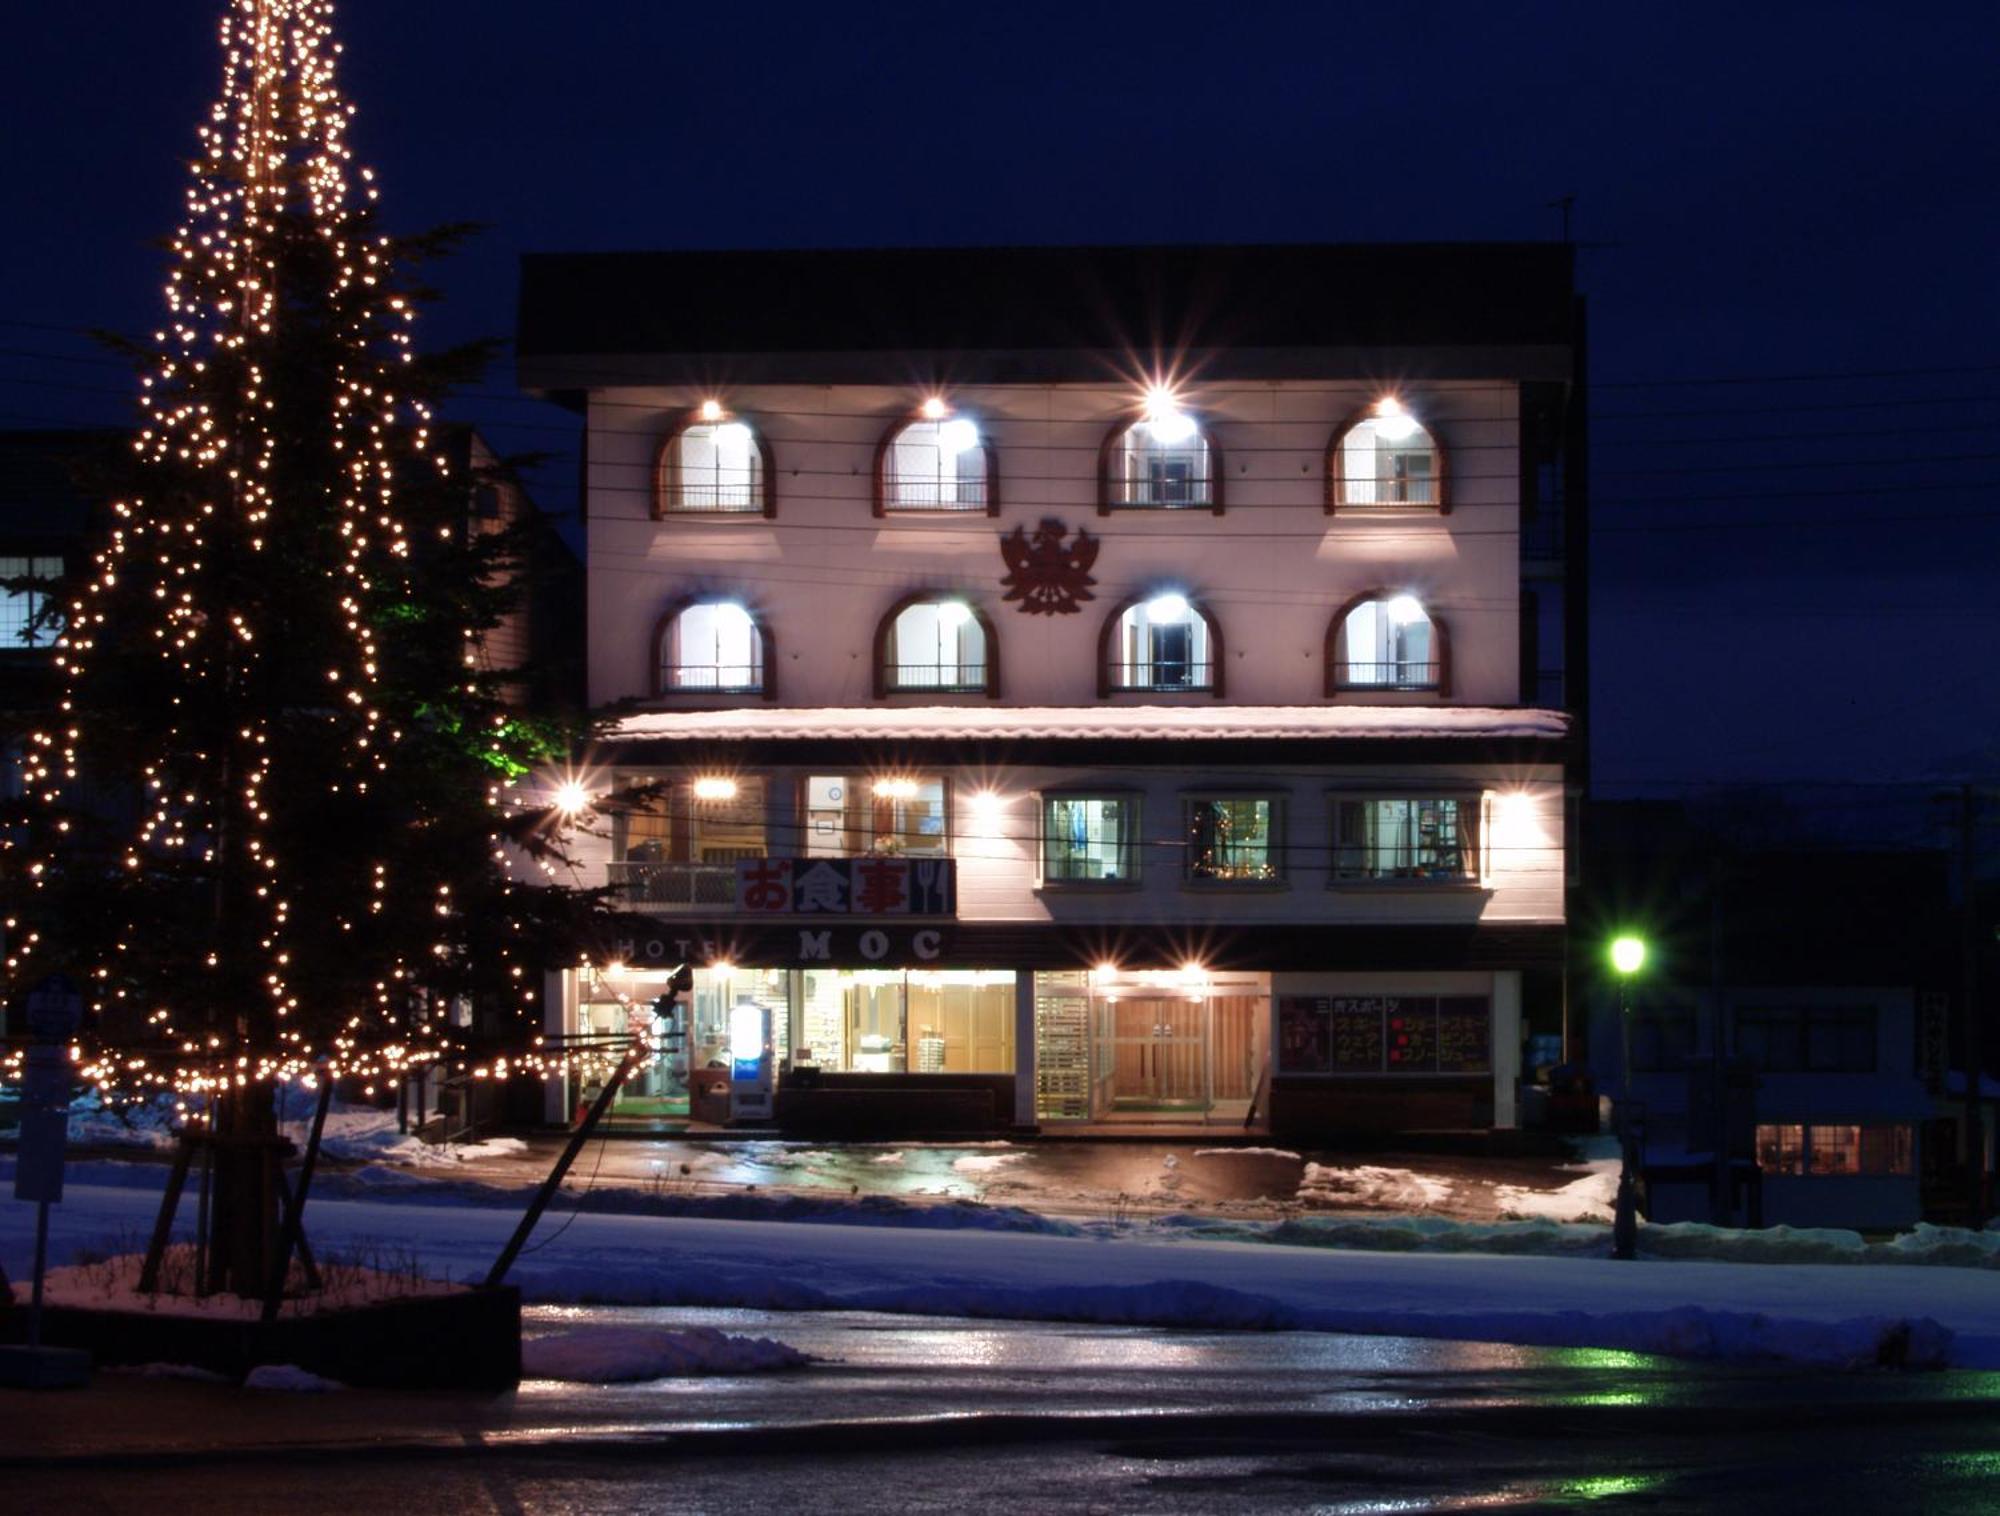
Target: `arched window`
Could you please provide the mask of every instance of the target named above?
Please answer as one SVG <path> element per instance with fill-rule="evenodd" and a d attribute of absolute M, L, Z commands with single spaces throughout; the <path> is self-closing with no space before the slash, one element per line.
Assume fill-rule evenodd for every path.
<path fill-rule="evenodd" d="M 1424 691 L 1448 693 L 1448 642 L 1444 626 L 1411 594 L 1381 591 L 1357 597 L 1342 608 L 1329 629 L 1327 656 L 1328 694 L 1349 691 L 1373 692 Z"/>
<path fill-rule="evenodd" d="M 993 627 L 982 611 L 960 596 L 925 592 L 897 603 L 883 619 L 877 633 L 877 696 L 904 693 L 998 695 L 998 649 Z"/>
<path fill-rule="evenodd" d="M 1221 473 L 1218 451 L 1194 416 L 1170 404 L 1154 404 L 1144 419 L 1114 428 L 1102 448 L 1100 475 L 1100 513 L 1116 509 L 1210 509 L 1219 514 L 1222 510 Z"/>
<path fill-rule="evenodd" d="M 1327 509 L 1390 509 L 1447 510 L 1445 457 L 1434 434 L 1394 397 L 1385 397 L 1352 418 L 1337 432 L 1329 449 Z"/>
<path fill-rule="evenodd" d="M 657 468 L 655 516 L 684 514 L 775 515 L 773 471 L 764 438 L 745 421 L 710 401 L 684 419 L 662 442 Z"/>
<path fill-rule="evenodd" d="M 661 621 L 656 642 L 656 693 L 664 695 L 683 693 L 771 693 L 767 669 L 767 633 L 741 602 L 721 597 L 692 600 L 671 608 Z"/>
<path fill-rule="evenodd" d="M 878 449 L 876 471 L 876 514 L 943 512 L 981 512 L 998 515 L 997 466 L 994 453 L 976 420 L 952 413 L 942 402 L 931 401 L 913 418 L 890 429 Z"/>
<path fill-rule="evenodd" d="M 1210 615 L 1181 592 L 1170 590 L 1124 605 L 1107 619 L 1100 641 L 1100 694 L 1123 692 L 1179 693 L 1204 692 L 1222 693 L 1221 637 Z"/>

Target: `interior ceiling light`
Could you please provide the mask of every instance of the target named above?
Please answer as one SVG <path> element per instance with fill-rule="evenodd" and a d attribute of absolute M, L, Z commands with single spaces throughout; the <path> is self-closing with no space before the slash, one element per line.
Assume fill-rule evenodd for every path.
<path fill-rule="evenodd" d="M 1374 407 L 1375 429 L 1378 436 L 1392 442 L 1407 440 L 1418 430 L 1418 422 L 1394 395 L 1381 397 Z"/>
<path fill-rule="evenodd" d="M 1145 400 L 1144 420 L 1153 438 L 1162 444 L 1173 445 L 1189 441 L 1199 428 L 1193 417 L 1181 409 L 1174 394 L 1163 386 L 1156 386 L 1148 390 Z"/>
<path fill-rule="evenodd" d="M 1155 597 L 1147 602 L 1145 608 L 1148 620 L 1155 623 L 1171 624 L 1185 621 L 1192 610 L 1187 597 L 1177 593 L 1167 593 Z"/>

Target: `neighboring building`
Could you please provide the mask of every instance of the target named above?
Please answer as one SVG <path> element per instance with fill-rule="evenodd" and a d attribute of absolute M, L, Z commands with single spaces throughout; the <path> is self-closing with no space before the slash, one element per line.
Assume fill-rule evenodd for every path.
<path fill-rule="evenodd" d="M 1678 804 L 1600 801 L 1586 808 L 1585 829 L 1592 904 L 1604 928 L 1637 929 L 1650 943 L 1648 962 L 1629 990 L 1631 1089 L 1645 1138 L 1646 1212 L 1655 1221 L 1710 1220 L 1716 1100 L 1714 1051 L 1719 1033 L 1736 1094 L 1721 1101 L 1739 1170 L 1730 1218 L 1804 1226 L 1899 1228 L 1962 1199 L 1954 1110 L 1945 1104 L 1960 970 L 1950 855 L 1935 850 L 1745 845 L 1694 821 Z M 1600 1088 L 1617 1097 L 1624 1058 L 1617 986 L 1608 973 L 1592 976 L 1588 1045 Z M 1753 1206 L 1749 1176 L 1754 1166 L 1760 1203 Z"/>
<path fill-rule="evenodd" d="M 1567 801 L 1583 754 L 1582 318 L 1566 247 L 1465 245 L 556 255 L 524 260 L 520 381 L 585 416 L 590 701 L 635 709 L 590 756 L 593 787 L 625 794 L 579 835 L 586 883 L 614 883 L 648 923 L 606 958 L 551 977 L 548 1029 L 572 1037 L 641 1028 L 677 960 L 697 968 L 690 1024 L 668 1031 L 613 1113 L 636 1120 L 725 1119 L 730 1011 L 751 1002 L 771 1012 L 781 1125 L 861 1133 L 1153 1121 L 1295 1131 L 1513 1126 L 1524 1030 L 1561 1025 Z M 549 1093 L 554 1116 L 589 1092 L 581 1083 Z"/>
<path fill-rule="evenodd" d="M 59 627 L 43 616 L 51 591 L 35 581 L 56 581 L 84 566 L 89 531 L 126 455 L 127 435 L 111 429 L 0 430 L 0 717 L 11 727 L 21 718 L 52 707 L 61 690 L 53 650 Z"/>

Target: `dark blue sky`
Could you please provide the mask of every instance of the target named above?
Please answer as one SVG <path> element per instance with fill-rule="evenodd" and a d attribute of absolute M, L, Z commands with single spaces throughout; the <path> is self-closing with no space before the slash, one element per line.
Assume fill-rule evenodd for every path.
<path fill-rule="evenodd" d="M 680 6 L 645 0 L 351 0 L 340 9 L 359 155 L 378 169 L 393 225 L 480 221 L 492 229 L 440 276 L 450 300 L 428 326 L 437 341 L 510 330 L 516 255 L 527 250 L 909 243 L 1536 238 L 1556 235 L 1555 196 L 1571 192 L 1594 331 L 1599 775 L 1610 784 L 1754 777 L 1892 779 L 1994 770 L 2000 749 L 2000 131 L 1992 101 L 2000 12 L 1993 4 L 1345 5 Z M 74 0 L 17 15 L 0 66 L 0 157 L 13 206 L 0 277 L 0 425 L 117 421 L 131 385 L 66 327 L 144 328 L 158 313 L 159 239 L 177 219 L 183 156 L 217 80 L 213 0 Z M 574 419 L 518 397 L 503 369 L 467 409 L 507 447 L 572 444 Z M 573 476 L 559 467 L 539 487 L 547 503 L 573 504 Z"/>

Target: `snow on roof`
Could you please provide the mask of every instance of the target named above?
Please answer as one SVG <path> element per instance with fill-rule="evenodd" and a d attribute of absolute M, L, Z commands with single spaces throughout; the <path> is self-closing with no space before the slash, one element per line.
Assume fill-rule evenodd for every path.
<path fill-rule="evenodd" d="M 1413 706 L 1229 706 L 1096 705 L 1083 707 L 915 706 L 911 707 L 757 708 L 653 711 L 627 717 L 606 734 L 614 740 L 819 739 L 1030 739 L 1133 740 L 1200 739 L 1562 738 L 1570 728 L 1567 714 L 1543 709 Z"/>

